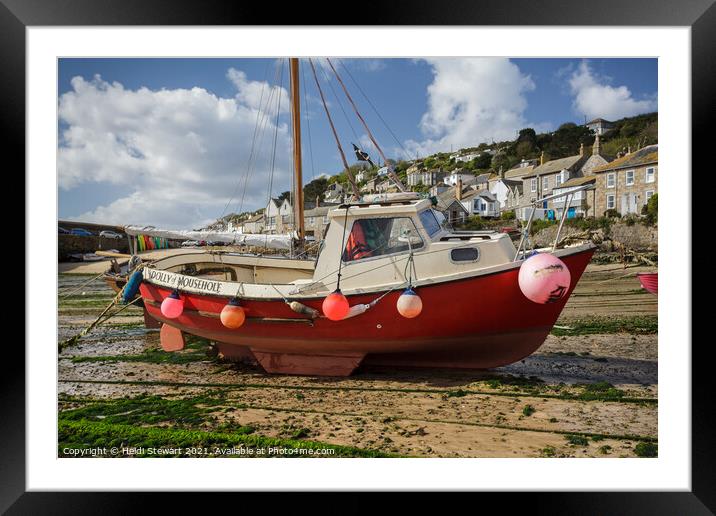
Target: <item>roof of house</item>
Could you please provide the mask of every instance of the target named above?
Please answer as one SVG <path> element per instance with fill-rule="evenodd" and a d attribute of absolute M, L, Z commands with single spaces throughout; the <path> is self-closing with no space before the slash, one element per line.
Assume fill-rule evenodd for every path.
<path fill-rule="evenodd" d="M 494 195 L 488 190 L 473 190 L 462 196 L 461 201 L 467 201 L 472 199 L 476 197 L 481 197 L 487 199 L 491 201 L 495 201 L 496 199 Z"/>
<path fill-rule="evenodd" d="M 536 167 L 533 165 L 529 165 L 527 166 L 521 166 L 523 167 L 518 166 L 508 170 L 504 173 L 504 177 L 507 179 L 517 178 L 521 178 L 530 173 Z"/>
<path fill-rule="evenodd" d="M 592 182 L 592 183 L 596 181 L 596 177 L 592 175 L 588 176 L 582 177 L 576 177 L 568 180 L 554 189 L 563 188 L 581 186 Z"/>
<path fill-rule="evenodd" d="M 304 211 L 304 217 L 311 217 L 322 216 L 326 215 L 330 211 L 340 204 L 328 203 L 325 204 L 321 203 L 320 207 L 315 207 L 308 209 Z"/>
<path fill-rule="evenodd" d="M 589 125 L 602 122 L 605 123 L 612 124 L 613 122 L 608 121 L 602 118 L 596 118 L 584 125 Z"/>
<path fill-rule="evenodd" d="M 445 210 L 452 204 L 457 200 L 455 195 L 456 191 L 456 187 L 449 187 L 446 191 L 440 192 L 437 196 L 437 208 L 441 210 Z M 470 187 L 464 187 L 462 192 L 468 192 L 472 190 Z M 458 202 L 463 209 L 465 209 L 462 204 Z"/>
<path fill-rule="evenodd" d="M 610 170 L 639 166 L 658 162 L 658 144 L 657 144 L 647 146 L 608 163 L 606 165 L 602 165 L 593 169 L 591 172 L 598 173 Z"/>
<path fill-rule="evenodd" d="M 573 168 L 581 162 L 586 160 L 589 156 L 576 154 L 576 155 L 549 161 L 541 165 L 535 167 L 530 173 L 523 176 L 523 179 L 550 174 L 557 173 L 565 169 L 569 170 Z"/>
<path fill-rule="evenodd" d="M 477 175 L 476 178 L 476 183 L 483 183 L 488 182 L 490 177 L 490 173 L 482 173 L 484 174 Z"/>
<path fill-rule="evenodd" d="M 264 216 L 263 212 L 253 216 L 247 219 L 240 224 L 242 224 L 251 223 L 259 221 L 264 217 Z"/>

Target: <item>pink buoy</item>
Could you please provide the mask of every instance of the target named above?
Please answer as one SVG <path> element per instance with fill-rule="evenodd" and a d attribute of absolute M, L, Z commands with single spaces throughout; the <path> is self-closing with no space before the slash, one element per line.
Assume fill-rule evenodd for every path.
<path fill-rule="evenodd" d="M 177 291 L 173 291 L 168 297 L 164 299 L 161 305 L 161 311 L 162 315 L 170 319 L 178 318 L 183 313 L 184 303 Z"/>
<path fill-rule="evenodd" d="M 398 311 L 403 317 L 410 318 L 417 317 L 421 312 L 423 307 L 421 298 L 417 294 L 412 288 L 407 288 L 398 299 L 396 306 Z"/>
<path fill-rule="evenodd" d="M 336 290 L 324 299 L 322 306 L 324 315 L 330 320 L 335 321 L 339 321 L 345 318 L 349 311 L 350 307 L 347 298 L 342 294 L 340 290 Z"/>
<path fill-rule="evenodd" d="M 521 291 L 527 298 L 536 303 L 545 304 L 557 302 L 567 294 L 571 283 L 571 275 L 565 263 L 557 257 L 548 253 L 538 253 L 525 260 L 519 269 L 518 281 Z"/>

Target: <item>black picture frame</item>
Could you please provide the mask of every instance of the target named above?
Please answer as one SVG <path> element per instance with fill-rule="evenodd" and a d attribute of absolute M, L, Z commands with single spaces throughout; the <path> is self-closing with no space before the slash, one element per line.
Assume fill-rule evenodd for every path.
<path fill-rule="evenodd" d="M 713 120 L 716 79 L 716 8 L 711 0 L 633 0 L 566 1 L 562 0 L 509 0 L 430 2 L 424 0 L 378 5 L 374 3 L 343 5 L 314 2 L 291 5 L 214 1 L 193 2 L 165 0 L 0 0 L 0 53 L 5 79 L 0 80 L 1 123 L 4 129 L 6 158 L 10 157 L 15 171 L 25 170 L 25 29 L 29 26 L 145 25 L 275 25 L 294 24 L 439 25 L 678 26 L 691 27 L 693 169 L 700 163 L 707 164 L 707 152 L 713 145 Z M 509 493 L 510 509 L 555 514 L 709 514 L 716 510 L 716 478 L 712 397 L 715 375 L 707 373 L 709 347 L 707 338 L 692 349 L 692 486 L 691 492 L 591 493 Z M 149 495 L 121 493 L 51 493 L 25 492 L 25 355 L 23 347 L 7 345 L 4 356 L 8 364 L 2 374 L 0 433 L 0 510 L 13 514 L 81 514 L 102 511 L 129 513 L 148 508 Z M 176 494 L 163 502 L 164 511 L 183 506 L 187 498 Z M 373 505 L 369 496 L 347 507 L 368 509 Z M 320 12 L 333 14 L 331 19 L 322 19 Z M 696 257 L 692 265 L 696 271 L 701 258 Z M 296 506 L 301 505 L 301 495 L 296 495 Z M 669 343 L 683 347 L 689 343 Z M 690 248 L 684 259 L 691 259 Z M 21 180 L 17 192 L 24 188 Z"/>

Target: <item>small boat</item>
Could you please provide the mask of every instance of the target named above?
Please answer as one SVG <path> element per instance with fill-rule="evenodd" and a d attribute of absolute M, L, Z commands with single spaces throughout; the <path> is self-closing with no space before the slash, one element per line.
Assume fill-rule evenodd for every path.
<path fill-rule="evenodd" d="M 658 272 L 652 272 L 650 273 L 637 273 L 637 276 L 641 284 L 642 288 L 655 295 L 658 295 Z"/>
<path fill-rule="evenodd" d="M 289 257 L 249 255 L 227 252 L 204 252 L 173 255 L 145 265 L 139 289 L 149 316 L 161 322 L 161 346 L 168 351 L 183 349 L 185 333 L 211 339 L 225 357 L 258 363 L 267 373 L 347 376 L 362 364 L 395 366 L 486 369 L 513 363 L 536 351 L 547 337 L 596 249 L 592 242 L 557 250 L 555 245 L 532 256 L 526 251 L 531 217 L 517 247 L 507 233 L 492 231 L 455 231 L 443 224 L 431 201 L 405 189 L 389 166 L 389 176 L 401 192 L 353 199 L 328 211 L 329 224 L 316 260 L 307 260 L 299 252 Z M 291 58 L 292 98 L 296 213 L 298 249 L 304 239 L 298 113 L 298 61 Z M 531 281 L 543 286 L 553 275 L 561 279 L 536 294 L 527 288 Z M 149 235 L 167 236 L 157 230 Z M 346 164 L 349 182 L 353 182 Z"/>

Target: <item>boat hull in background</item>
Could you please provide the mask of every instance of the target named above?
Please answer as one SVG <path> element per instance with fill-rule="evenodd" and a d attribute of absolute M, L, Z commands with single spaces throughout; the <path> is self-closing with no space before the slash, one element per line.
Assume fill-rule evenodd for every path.
<path fill-rule="evenodd" d="M 404 318 L 395 310 L 400 291 L 392 292 L 366 312 L 355 317 L 336 322 L 323 318 L 312 320 L 296 314 L 281 300 L 240 300 L 247 314 L 246 322 L 236 330 L 226 329 L 219 320 L 219 313 L 229 300 L 221 297 L 183 293 L 185 311 L 176 319 L 166 319 L 160 312 L 161 301 L 170 294 L 170 290 L 145 282 L 139 287 L 149 315 L 184 332 L 215 341 L 224 356 L 248 360 L 254 359 L 269 373 L 346 376 L 362 363 L 379 365 L 486 369 L 513 363 L 531 354 L 540 347 L 551 330 L 595 250 L 591 248 L 561 257 L 571 272 L 571 284 L 567 294 L 556 303 L 541 305 L 526 299 L 518 287 L 519 263 L 507 270 L 463 279 L 423 286 L 416 289 L 423 302 L 423 312 L 413 320 Z M 347 296 L 351 305 L 372 302 L 379 294 Z M 297 299 L 320 311 L 322 299 Z"/>

